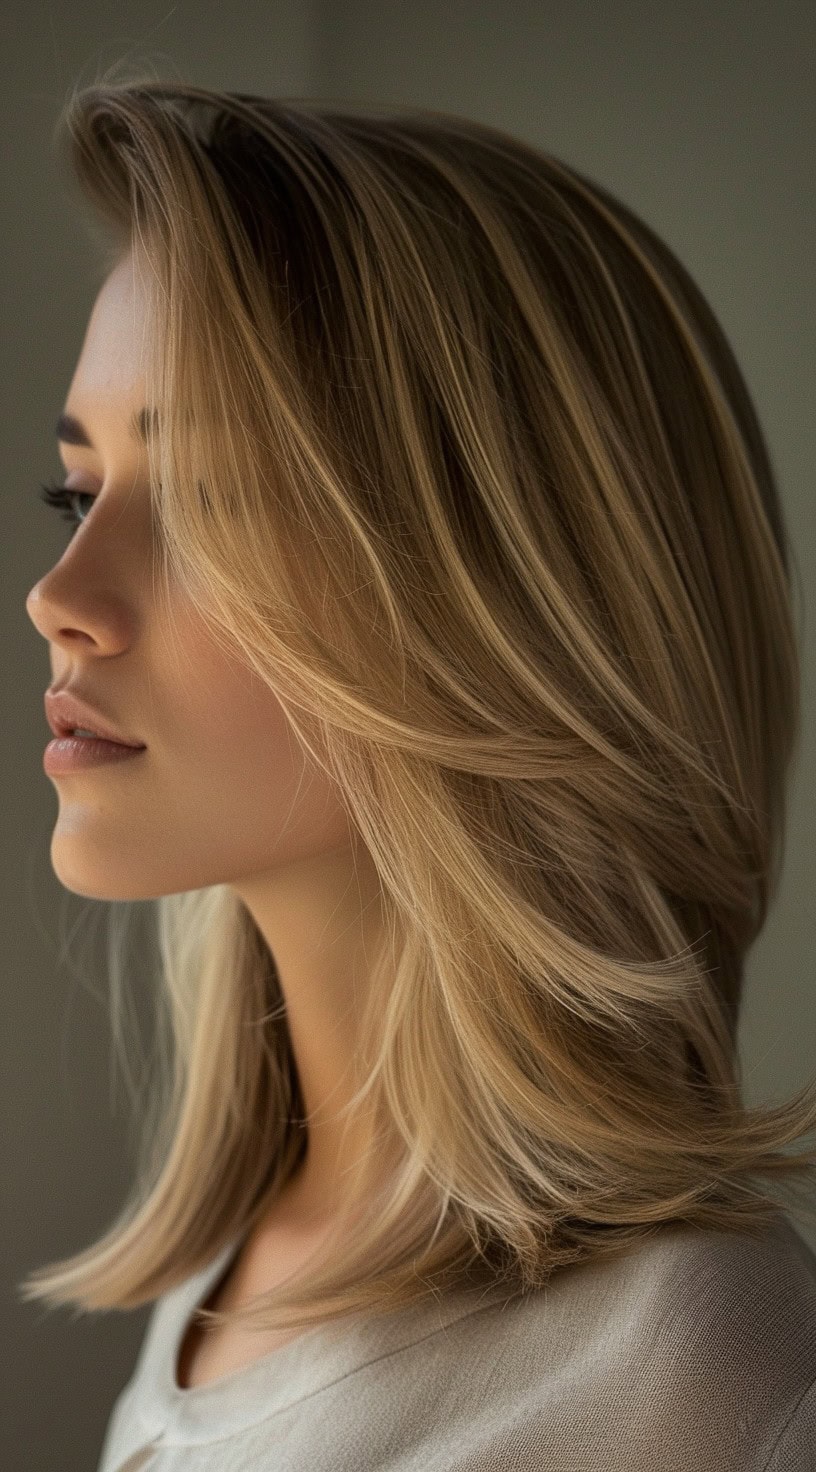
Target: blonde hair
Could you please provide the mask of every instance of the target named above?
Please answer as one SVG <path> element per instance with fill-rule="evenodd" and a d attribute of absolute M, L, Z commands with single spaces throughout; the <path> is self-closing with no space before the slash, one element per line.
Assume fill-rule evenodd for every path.
<path fill-rule="evenodd" d="M 736 1029 L 745 958 L 764 923 L 781 871 L 787 778 L 799 736 L 800 653 L 791 608 L 791 555 L 768 451 L 741 372 L 712 310 L 672 251 L 628 208 L 566 163 L 494 128 L 447 114 L 242 96 L 139 75 L 74 88 L 60 118 L 108 267 L 132 249 L 148 290 L 148 400 L 164 429 L 148 443 L 159 570 L 198 600 L 215 637 L 238 650 L 283 703 L 296 734 L 333 780 L 382 880 L 383 938 L 360 1031 L 366 1083 L 352 1104 L 374 1105 L 387 1184 L 358 1198 L 355 1224 L 320 1261 L 240 1312 L 199 1314 L 201 1321 L 287 1329 L 358 1312 L 385 1313 L 477 1278 L 528 1293 L 566 1264 L 619 1255 L 670 1224 L 759 1234 L 776 1218 L 784 1179 L 813 1192 L 816 1145 L 795 1155 L 783 1149 L 816 1126 L 816 1081 L 784 1103 L 749 1110 L 741 1101 Z M 261 1218 L 304 1157 L 302 1102 L 273 955 L 228 886 L 157 899 L 163 1062 L 150 1093 L 135 1187 L 112 1227 L 87 1249 L 28 1276 L 22 1296 L 87 1312 L 144 1305 L 192 1274 Z"/>

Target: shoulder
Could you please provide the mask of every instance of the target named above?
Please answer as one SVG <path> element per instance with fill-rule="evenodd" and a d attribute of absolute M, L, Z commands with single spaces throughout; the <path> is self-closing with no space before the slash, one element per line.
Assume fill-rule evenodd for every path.
<path fill-rule="evenodd" d="M 813 1472 L 816 1467 L 816 1379 L 797 1401 L 774 1443 L 769 1459 L 763 1467 L 761 1472 Z"/>
<path fill-rule="evenodd" d="M 667 1472 L 816 1472 L 814 1433 L 816 1401 L 816 1256 L 780 1212 L 773 1227 L 761 1237 L 677 1227 L 665 1228 L 621 1256 L 561 1270 L 543 1290 L 470 1316 L 459 1325 L 463 1338 L 473 1340 L 474 1361 L 466 1352 L 464 1362 L 487 1370 L 481 1390 L 489 1430 L 483 1427 L 494 1465 L 521 1469 L 545 1464 L 556 1472 L 582 1472 L 597 1465 L 610 1472 L 660 1468 Z M 529 1448 L 530 1461 L 514 1459 L 516 1446 Z M 800 1443 L 810 1448 L 795 1457 Z"/>
<path fill-rule="evenodd" d="M 748 1368 L 752 1349 L 766 1365 L 790 1359 L 816 1371 L 816 1256 L 781 1213 L 762 1237 L 673 1226 L 666 1227 L 622 1254 L 561 1270 L 539 1292 L 512 1300 L 520 1325 L 538 1324 L 548 1337 L 556 1333 L 563 1348 L 614 1345 L 619 1359 L 646 1355 L 683 1364 L 715 1363 L 738 1374 Z M 526 1332 L 520 1333 L 521 1344 L 528 1343 Z"/>

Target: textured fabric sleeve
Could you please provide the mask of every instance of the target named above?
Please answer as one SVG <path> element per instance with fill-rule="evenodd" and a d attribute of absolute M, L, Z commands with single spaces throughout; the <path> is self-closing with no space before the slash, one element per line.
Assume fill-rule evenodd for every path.
<path fill-rule="evenodd" d="M 763 1472 L 816 1472 L 816 1381 L 814 1381 L 799 1400 L 782 1429 Z"/>

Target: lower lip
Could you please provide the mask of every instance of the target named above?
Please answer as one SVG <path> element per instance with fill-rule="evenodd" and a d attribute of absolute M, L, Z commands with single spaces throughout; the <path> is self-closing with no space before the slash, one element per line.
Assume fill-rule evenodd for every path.
<path fill-rule="evenodd" d="M 51 775 L 58 775 L 104 764 L 128 760 L 144 753 L 145 747 L 132 747 L 99 738 L 63 737 L 52 740 L 46 747 L 43 758 L 44 770 Z"/>

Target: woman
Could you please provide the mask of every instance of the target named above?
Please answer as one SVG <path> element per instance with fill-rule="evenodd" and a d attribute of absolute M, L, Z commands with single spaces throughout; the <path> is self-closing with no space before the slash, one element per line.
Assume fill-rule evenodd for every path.
<path fill-rule="evenodd" d="M 50 857 L 66 888 L 109 901 L 155 900 L 172 1067 L 151 1096 L 137 1181 L 128 1203 L 99 1242 L 27 1279 L 26 1298 L 96 1311 L 155 1303 L 138 1363 L 111 1416 L 99 1469 L 499 1469 L 805 1469 L 816 1432 L 816 1259 L 785 1218 L 769 1181 L 798 1180 L 812 1208 L 815 1151 L 783 1152 L 816 1125 L 816 1084 L 776 1108 L 748 1109 L 741 1102 L 736 1030 L 745 958 L 764 922 L 780 871 L 786 783 L 798 733 L 799 653 L 790 600 L 790 552 L 767 448 L 740 371 L 713 313 L 673 253 L 628 208 L 564 163 L 492 128 L 446 114 L 319 107 L 143 79 L 106 79 L 74 92 L 63 114 L 72 165 L 102 224 L 103 277 L 57 431 L 67 478 L 42 492 L 72 523 L 69 545 L 26 602 L 51 659 L 49 772 L 60 800 Z"/>

